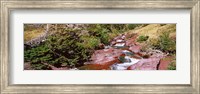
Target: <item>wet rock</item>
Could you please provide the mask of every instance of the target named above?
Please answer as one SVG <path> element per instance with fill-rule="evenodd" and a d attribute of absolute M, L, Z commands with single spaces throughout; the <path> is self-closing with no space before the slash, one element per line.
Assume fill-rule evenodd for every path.
<path fill-rule="evenodd" d="M 95 51 L 90 60 L 92 61 L 88 63 L 93 64 L 97 64 L 104 65 L 112 63 L 112 65 L 114 61 L 114 63 L 118 61 L 118 57 L 122 54 L 122 50 L 118 49 L 110 48 L 109 49 L 97 50 Z"/>
<path fill-rule="evenodd" d="M 100 60 L 101 59 L 94 61 L 94 63 L 102 65 L 110 65 L 116 62 L 119 62 L 118 58 L 114 57 L 105 57 L 104 59 Z"/>
<path fill-rule="evenodd" d="M 137 35 L 133 35 L 132 37 L 126 40 L 126 46 L 130 46 L 135 45 L 137 37 Z"/>
<path fill-rule="evenodd" d="M 104 49 L 109 49 L 113 47 L 110 46 L 104 46 Z"/>
<path fill-rule="evenodd" d="M 123 40 L 126 39 L 126 35 L 122 35 L 122 37 L 121 37 Z"/>
<path fill-rule="evenodd" d="M 102 59 L 104 60 L 99 60 L 92 62 L 89 63 L 91 64 L 88 64 L 79 68 L 81 70 L 110 70 L 110 66 L 117 62 L 121 62 L 116 58 L 110 57 L 112 58 L 108 57 L 106 58 Z"/>
<path fill-rule="evenodd" d="M 135 53 L 139 53 L 141 50 L 141 46 L 137 45 L 133 45 L 135 46 L 128 47 L 130 48 L 128 49 Z"/>
<path fill-rule="evenodd" d="M 89 64 L 91 65 L 87 65 L 79 67 L 79 70 L 110 70 L 110 67 L 108 65 L 104 65 L 94 64 Z"/>
<path fill-rule="evenodd" d="M 115 64 L 114 64 L 111 66 L 110 67 L 111 70 L 126 70 L 126 67 L 118 65 L 116 62 Z"/>
<path fill-rule="evenodd" d="M 118 43 L 121 43 L 125 41 L 121 39 L 119 39 L 115 41 Z"/>
<path fill-rule="evenodd" d="M 133 54 L 135 55 L 131 56 L 132 58 L 141 59 L 143 58 L 137 54 Z"/>
<path fill-rule="evenodd" d="M 116 43 L 114 46 L 117 48 L 121 48 L 125 46 L 125 43 Z"/>
<path fill-rule="evenodd" d="M 134 54 L 130 51 L 128 50 L 124 50 L 121 52 L 127 56 L 132 56 Z"/>
<path fill-rule="evenodd" d="M 112 46 L 114 46 L 116 43 L 116 41 L 111 41 L 110 44 Z"/>
<path fill-rule="evenodd" d="M 159 63 L 160 59 L 161 58 L 150 58 L 146 59 L 142 59 L 138 62 L 135 64 L 134 64 L 127 68 L 129 70 L 157 70 L 157 67 Z"/>
<path fill-rule="evenodd" d="M 114 38 L 110 43 L 110 45 L 115 47 L 120 48 L 125 46 L 125 40 L 126 36 L 123 34 L 121 35 L 120 35 Z"/>

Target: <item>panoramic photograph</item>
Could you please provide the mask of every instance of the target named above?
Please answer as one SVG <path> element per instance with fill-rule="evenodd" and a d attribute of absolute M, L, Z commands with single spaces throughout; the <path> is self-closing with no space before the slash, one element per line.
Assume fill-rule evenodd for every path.
<path fill-rule="evenodd" d="M 24 70 L 176 70 L 176 24 L 55 24 L 24 24 Z"/>

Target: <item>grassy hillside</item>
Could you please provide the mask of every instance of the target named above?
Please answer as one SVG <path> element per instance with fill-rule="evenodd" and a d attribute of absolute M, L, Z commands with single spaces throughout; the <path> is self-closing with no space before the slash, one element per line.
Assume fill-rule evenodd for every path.
<path fill-rule="evenodd" d="M 24 31 L 24 39 L 25 43 L 26 41 L 30 41 L 30 40 L 35 38 L 43 34 L 45 30 L 44 28 L 36 28 L 32 29 L 28 29 Z"/>
<path fill-rule="evenodd" d="M 149 36 L 149 38 L 157 38 L 164 32 L 169 32 L 170 33 L 170 37 L 174 37 L 176 34 L 176 24 L 162 24 L 164 25 L 158 24 L 150 24 L 144 27 L 142 27 L 132 30 L 128 31 L 131 33 L 137 33 L 138 35 Z"/>

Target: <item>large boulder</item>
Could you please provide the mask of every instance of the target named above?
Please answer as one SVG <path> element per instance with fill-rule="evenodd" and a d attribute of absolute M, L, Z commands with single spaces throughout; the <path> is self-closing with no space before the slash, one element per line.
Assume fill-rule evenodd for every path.
<path fill-rule="evenodd" d="M 138 63 L 134 64 L 127 68 L 127 70 L 157 70 L 157 67 L 159 63 L 160 59 L 161 58 L 149 58 L 147 59 L 141 59 Z"/>
<path fill-rule="evenodd" d="M 135 53 L 139 53 L 140 52 L 142 47 L 138 45 L 134 45 L 130 47 L 129 46 L 129 50 Z"/>
<path fill-rule="evenodd" d="M 160 60 L 160 63 L 158 67 L 159 70 L 168 70 L 168 68 L 169 64 L 173 61 L 175 57 L 169 56 L 165 57 Z"/>
<path fill-rule="evenodd" d="M 88 63 L 90 64 L 94 64 L 105 65 L 109 64 L 110 66 L 111 62 L 113 64 L 117 62 L 118 62 L 118 58 L 121 54 L 122 56 L 122 50 L 118 49 L 110 48 L 109 49 L 97 50 L 95 51 L 91 58 L 90 57 L 91 62 Z"/>

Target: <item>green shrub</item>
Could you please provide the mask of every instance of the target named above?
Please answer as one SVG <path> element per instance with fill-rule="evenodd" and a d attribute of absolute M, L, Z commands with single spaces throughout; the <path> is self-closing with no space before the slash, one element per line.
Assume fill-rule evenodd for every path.
<path fill-rule="evenodd" d="M 80 36 L 79 37 L 80 31 L 74 30 L 65 30 L 61 33 L 58 33 L 55 35 L 51 37 L 47 40 L 47 44 L 49 48 L 53 53 L 54 57 L 56 57 L 53 62 L 50 62 L 54 65 L 58 67 L 60 67 L 63 63 L 67 63 L 67 65 L 72 67 L 78 65 L 82 64 L 83 62 L 87 61 L 88 57 L 88 55 L 89 57 L 91 52 L 90 50 L 97 45 L 97 43 L 93 43 L 89 45 L 90 44 L 85 45 L 84 39 L 83 41 Z M 88 38 L 89 42 L 90 43 L 96 40 L 93 40 Z M 87 41 L 86 39 L 85 41 Z"/>
<path fill-rule="evenodd" d="M 127 25 L 128 24 L 92 24 L 88 27 L 89 35 L 92 36 L 99 38 L 101 43 L 108 44 L 109 44 L 109 41 L 113 38 L 121 33 L 123 33 L 128 30 Z"/>
<path fill-rule="evenodd" d="M 94 24 L 96 25 L 92 25 L 92 26 L 88 28 L 89 32 L 90 35 L 96 37 L 100 39 L 100 42 L 105 44 L 109 44 L 110 37 L 109 36 L 109 32 L 112 32 L 110 31 L 109 30 L 107 25 L 106 29 L 104 25 L 103 26 L 98 24 Z"/>
<path fill-rule="evenodd" d="M 176 41 L 171 39 L 170 40 L 169 33 L 167 32 L 163 32 L 159 37 L 159 48 L 164 51 L 166 52 L 175 53 L 176 49 Z"/>
<path fill-rule="evenodd" d="M 25 50 L 24 55 L 25 61 L 27 62 L 32 61 L 33 63 L 44 62 L 48 61 L 52 59 L 49 53 L 50 51 L 48 47 L 46 46 L 48 45 L 40 45 L 40 46 L 33 48 L 29 50 Z"/>
<path fill-rule="evenodd" d="M 176 62 L 174 61 L 175 62 L 171 62 L 168 67 L 169 70 L 176 70 Z"/>
<path fill-rule="evenodd" d="M 31 67 L 36 70 L 42 70 L 40 69 L 44 70 L 48 70 L 52 69 L 48 66 L 40 63 L 31 63 Z"/>
<path fill-rule="evenodd" d="M 137 27 L 138 27 L 142 24 L 128 24 L 128 28 L 129 30 L 134 29 Z"/>
<path fill-rule="evenodd" d="M 24 58 L 25 62 L 31 62 L 31 66 L 32 68 L 37 70 L 42 69 L 48 69 L 48 66 L 41 64 L 41 62 L 48 62 L 54 59 L 52 57 L 53 54 L 49 51 L 51 50 L 47 47 L 48 46 L 43 44 L 39 46 L 31 49 L 25 50 L 24 54 Z"/>
<path fill-rule="evenodd" d="M 141 42 L 146 41 L 148 40 L 149 36 L 144 36 L 142 35 L 137 38 L 137 42 Z"/>
<path fill-rule="evenodd" d="M 65 65 L 69 67 L 79 66 L 81 65 L 90 58 L 92 51 L 90 50 L 95 48 L 94 47 L 98 44 L 98 40 L 96 39 L 93 38 L 95 37 L 88 38 L 89 42 L 87 45 L 90 45 L 88 46 L 84 45 L 87 44 L 81 39 L 79 35 L 81 33 L 78 31 L 68 30 L 64 30 L 61 32 L 57 32 L 55 35 L 49 36 L 45 43 L 34 48 L 29 49 L 24 51 L 24 57 L 26 62 L 31 62 L 33 69 L 43 69 L 48 68 L 47 66 L 42 64 L 43 63 L 47 63 L 52 65 L 56 67 L 60 67 L 63 65 Z"/>
<path fill-rule="evenodd" d="M 125 24 L 111 24 L 111 28 L 116 30 L 120 33 L 122 33 L 128 30 L 127 25 Z"/>
<path fill-rule="evenodd" d="M 100 43 L 100 39 L 96 37 L 92 36 L 82 36 L 81 39 L 82 42 L 83 40 L 83 43 L 79 43 L 76 45 L 80 45 L 84 47 L 84 48 L 91 49 L 97 48 Z"/>
<path fill-rule="evenodd" d="M 149 45 L 155 49 L 159 49 L 165 52 L 167 52 L 171 54 L 177 53 L 176 52 L 176 40 L 171 39 L 169 35 L 169 32 L 164 32 L 156 39 L 157 38 L 152 38 L 148 40 L 148 45 Z"/>

